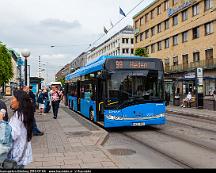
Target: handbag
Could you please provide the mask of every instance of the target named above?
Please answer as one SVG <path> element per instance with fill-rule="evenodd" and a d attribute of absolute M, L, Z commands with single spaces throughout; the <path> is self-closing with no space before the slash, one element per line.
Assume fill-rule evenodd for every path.
<path fill-rule="evenodd" d="M 3 169 L 19 169 L 20 167 L 17 163 L 16 161 L 8 159 L 5 159 L 3 163 L 2 164 Z M 26 141 L 23 152 L 21 156 L 18 161 L 19 162 L 23 159 L 25 152 L 27 148 L 27 143 L 29 142 Z"/>

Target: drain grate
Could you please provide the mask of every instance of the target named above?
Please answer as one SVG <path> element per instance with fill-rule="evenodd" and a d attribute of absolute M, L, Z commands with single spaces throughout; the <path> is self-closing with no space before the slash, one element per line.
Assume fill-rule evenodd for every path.
<path fill-rule="evenodd" d="M 122 156 L 135 154 L 136 152 L 136 151 L 129 149 L 118 148 L 114 149 L 108 149 L 109 152 L 113 155 L 117 155 Z"/>
<path fill-rule="evenodd" d="M 68 136 L 72 136 L 75 137 L 73 136 L 77 137 L 81 137 L 90 136 L 92 133 L 88 131 L 79 131 L 75 132 L 66 132 L 64 133 Z"/>

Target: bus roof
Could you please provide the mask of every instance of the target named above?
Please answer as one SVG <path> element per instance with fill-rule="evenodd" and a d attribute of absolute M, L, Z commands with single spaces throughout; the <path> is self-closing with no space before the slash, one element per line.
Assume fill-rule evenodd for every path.
<path fill-rule="evenodd" d="M 77 77 L 83 76 L 90 73 L 98 71 L 104 69 L 104 64 L 107 59 L 129 59 L 136 58 L 134 59 L 141 58 L 143 59 L 145 57 L 135 56 L 101 56 L 99 57 L 95 60 L 86 64 L 84 67 L 82 67 L 74 72 L 66 76 L 65 79 L 67 81 Z M 155 58 L 149 58 L 149 57 L 146 59 L 157 59 Z"/>

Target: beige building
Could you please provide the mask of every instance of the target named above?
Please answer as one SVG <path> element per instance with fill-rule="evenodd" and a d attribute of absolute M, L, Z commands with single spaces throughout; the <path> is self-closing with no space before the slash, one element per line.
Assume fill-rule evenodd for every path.
<path fill-rule="evenodd" d="M 135 36 L 135 49 L 140 47 L 147 48 L 150 56 L 163 59 L 167 79 L 169 79 L 170 83 L 169 85 L 167 81 L 167 88 L 172 96 L 177 92 L 183 96 L 190 91 L 195 93 L 196 88 L 195 86 L 197 81 L 195 72 L 197 68 L 203 68 L 204 72 L 203 92 L 205 96 L 210 95 L 216 86 L 216 0 L 156 0 L 143 10 L 134 16 Z M 175 86 L 175 91 L 172 90 Z"/>

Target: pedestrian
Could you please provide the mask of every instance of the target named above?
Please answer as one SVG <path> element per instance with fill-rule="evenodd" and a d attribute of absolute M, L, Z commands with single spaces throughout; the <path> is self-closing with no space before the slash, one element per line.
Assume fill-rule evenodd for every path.
<path fill-rule="evenodd" d="M 34 116 L 33 121 L 33 129 L 32 130 L 33 136 L 40 136 L 44 135 L 44 132 L 41 132 L 38 128 L 36 122 L 35 115 Z M 31 99 L 32 100 L 34 113 L 35 114 L 36 110 L 36 97 L 32 90 L 33 87 L 31 86 L 29 86 L 29 93 L 28 93 Z"/>
<path fill-rule="evenodd" d="M 44 108 L 44 113 L 49 113 L 50 109 L 50 93 L 46 90 L 48 89 L 44 89 L 44 95 L 45 99 Z"/>
<path fill-rule="evenodd" d="M 4 168 L 3 167 L 3 163 L 7 158 L 7 156 L 12 146 L 12 135 L 11 133 L 12 129 L 8 122 L 8 119 L 7 108 L 4 102 L 0 100 L 0 169 Z"/>
<path fill-rule="evenodd" d="M 183 103 L 182 103 L 181 107 L 184 107 L 185 109 L 187 103 L 188 104 L 192 99 L 192 97 L 191 92 L 189 92 L 186 97 L 187 98 L 183 99 Z"/>
<path fill-rule="evenodd" d="M 44 91 L 40 90 L 39 89 L 38 100 L 37 101 L 39 105 L 39 111 L 40 115 L 42 115 L 44 111 L 44 107 L 45 99 Z"/>
<path fill-rule="evenodd" d="M 33 122 L 34 112 L 33 104 L 29 96 L 26 92 L 19 90 L 14 92 L 14 95 L 11 100 L 11 104 L 10 106 L 14 113 L 9 122 L 10 125 L 12 129 L 12 134 L 13 144 L 8 156 L 8 159 L 16 161 L 20 169 L 22 169 L 31 162 L 32 162 L 32 149 L 31 145 L 32 133 L 32 126 Z"/>
<path fill-rule="evenodd" d="M 61 92 L 59 90 L 57 86 L 52 86 L 52 90 L 50 92 L 52 105 L 54 117 L 52 118 L 57 119 L 59 106 L 61 99 L 62 101 L 63 96 Z"/>
<path fill-rule="evenodd" d="M 216 102 L 216 87 L 215 90 L 213 92 L 213 96 Z"/>

